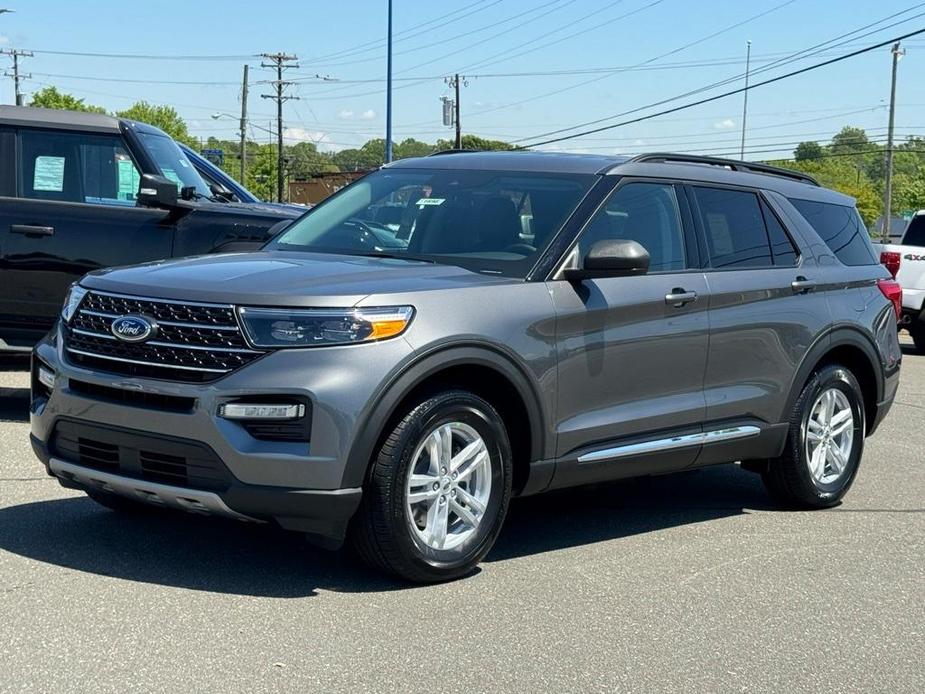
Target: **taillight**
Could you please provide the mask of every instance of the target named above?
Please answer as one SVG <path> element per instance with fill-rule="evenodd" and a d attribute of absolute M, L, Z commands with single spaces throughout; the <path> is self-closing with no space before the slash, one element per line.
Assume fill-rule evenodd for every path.
<path fill-rule="evenodd" d="M 901 255 L 899 252 L 889 251 L 883 251 L 880 255 L 880 261 L 887 269 L 893 278 L 895 279 L 900 268 L 901 262 Z"/>
<path fill-rule="evenodd" d="M 901 317 L 902 305 L 902 290 L 900 285 L 893 279 L 878 279 L 877 286 L 886 298 L 892 302 L 896 314 L 897 320 Z"/>

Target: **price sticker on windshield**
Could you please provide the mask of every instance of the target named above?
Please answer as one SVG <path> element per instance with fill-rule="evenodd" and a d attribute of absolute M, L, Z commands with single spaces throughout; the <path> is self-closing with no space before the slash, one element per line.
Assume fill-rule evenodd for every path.
<path fill-rule="evenodd" d="M 441 198 L 432 198 L 428 197 L 419 199 L 416 204 L 419 206 L 432 206 L 439 205 L 445 202 L 445 199 Z"/>

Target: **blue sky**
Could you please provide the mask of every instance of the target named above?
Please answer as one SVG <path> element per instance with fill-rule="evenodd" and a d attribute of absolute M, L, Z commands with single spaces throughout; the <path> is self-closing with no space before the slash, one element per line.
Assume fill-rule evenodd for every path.
<path fill-rule="evenodd" d="M 539 134 L 634 109 L 744 72 L 746 41 L 752 41 L 753 70 L 882 19 L 866 37 L 851 36 L 847 45 L 753 76 L 753 82 L 925 27 L 925 4 L 901 0 L 753 0 L 749 2 L 714 0 L 446 0 L 441 2 L 394 0 L 394 137 L 432 141 L 452 134 L 441 125 L 440 97 L 451 94 L 442 77 L 458 71 L 469 78 L 462 92 L 463 130 L 488 137 L 529 141 Z M 290 91 L 302 99 L 286 103 L 287 140 L 310 139 L 326 150 L 354 146 L 384 133 L 386 0 L 282 2 L 272 1 L 137 2 L 48 0 L 0 0 L 16 13 L 0 15 L 0 45 L 36 51 L 21 64 L 33 77 L 25 83 L 27 93 L 49 84 L 116 111 L 139 99 L 173 105 L 188 121 L 195 136 L 235 137 L 237 123 L 227 117 L 211 118 L 214 113 L 239 114 L 242 64 L 251 64 L 250 110 L 254 139 L 265 140 L 275 106 L 258 95 L 269 88 L 256 82 L 273 78 L 253 54 L 280 51 L 298 55 L 300 67 L 286 73 L 299 83 Z M 785 155 L 799 139 L 826 139 L 847 123 L 870 129 L 872 137 L 882 137 L 886 130 L 890 51 L 885 48 L 749 93 L 748 158 L 759 159 Z M 626 152 L 669 149 L 716 154 L 738 153 L 743 99 L 738 95 L 671 115 L 549 146 L 573 151 Z M 925 34 L 909 40 L 900 68 L 896 133 L 925 132 Z M 153 55 L 144 59 L 60 55 L 43 51 Z M 12 101 L 12 83 L 8 78 L 0 86 L 0 101 Z M 171 59 L 167 56 L 215 56 L 208 60 Z M 742 85 L 740 78 L 723 89 Z"/>

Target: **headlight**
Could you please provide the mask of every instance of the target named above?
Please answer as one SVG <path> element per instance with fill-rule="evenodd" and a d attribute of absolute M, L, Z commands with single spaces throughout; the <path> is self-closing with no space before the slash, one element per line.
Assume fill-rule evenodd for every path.
<path fill-rule="evenodd" d="M 409 306 L 394 307 L 347 309 L 273 309 L 240 307 L 239 312 L 247 336 L 253 346 L 278 348 L 319 346 L 367 342 L 398 336 L 406 329 L 415 311 Z"/>
<path fill-rule="evenodd" d="M 65 323 L 68 323 L 76 312 L 80 304 L 88 290 L 75 283 L 68 288 L 63 305 L 61 315 Z"/>

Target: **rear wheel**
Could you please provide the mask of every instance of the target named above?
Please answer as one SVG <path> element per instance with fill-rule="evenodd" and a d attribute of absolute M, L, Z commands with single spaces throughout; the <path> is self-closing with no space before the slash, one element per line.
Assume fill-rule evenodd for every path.
<path fill-rule="evenodd" d="M 467 391 L 452 390 L 431 397 L 407 412 L 382 445 L 372 466 L 364 491 L 363 501 L 351 531 L 354 546 L 368 563 L 415 582 L 435 582 L 453 579 L 468 574 L 493 546 L 503 522 L 511 493 L 511 456 L 509 440 L 501 418 L 489 403 Z"/>
<path fill-rule="evenodd" d="M 862 391 L 853 374 L 841 365 L 828 365 L 814 373 L 795 404 L 790 421 L 790 429 L 784 452 L 780 458 L 769 461 L 768 466 L 761 476 L 772 496 L 788 506 L 803 508 L 825 508 L 837 504 L 851 486 L 858 470 L 863 450 L 865 429 Z"/>
<path fill-rule="evenodd" d="M 909 332 L 913 340 L 915 346 L 918 351 L 925 353 L 925 326 L 915 324 L 909 327 Z"/>

